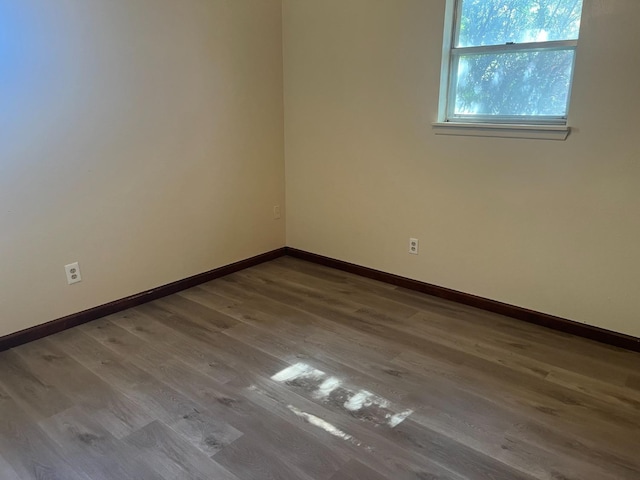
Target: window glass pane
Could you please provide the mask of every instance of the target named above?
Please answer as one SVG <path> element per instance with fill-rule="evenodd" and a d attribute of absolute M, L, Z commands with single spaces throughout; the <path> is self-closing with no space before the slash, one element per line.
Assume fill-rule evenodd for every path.
<path fill-rule="evenodd" d="M 572 75 L 574 50 L 528 51 L 492 54 L 461 55 L 458 60 L 456 77 L 454 81 L 455 94 L 454 115 L 484 115 L 565 116 Z"/>
<path fill-rule="evenodd" d="M 520 43 L 561 40 L 578 40 L 583 0 L 461 0 L 462 4 L 457 35 L 456 47 L 461 47 L 505 44 L 509 42 Z"/>

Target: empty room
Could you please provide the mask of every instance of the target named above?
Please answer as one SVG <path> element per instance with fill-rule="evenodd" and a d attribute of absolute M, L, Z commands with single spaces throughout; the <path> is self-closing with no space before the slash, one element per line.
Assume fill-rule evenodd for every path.
<path fill-rule="evenodd" d="M 640 51 L 640 0 L 0 0 L 0 480 L 640 480 Z"/>

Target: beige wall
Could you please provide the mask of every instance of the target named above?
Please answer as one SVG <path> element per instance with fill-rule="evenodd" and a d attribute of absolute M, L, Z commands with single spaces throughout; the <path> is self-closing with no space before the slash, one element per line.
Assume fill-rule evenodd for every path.
<path fill-rule="evenodd" d="M 640 2 L 636 0 L 586 0 L 570 117 L 574 131 L 566 142 L 434 136 L 430 123 L 436 119 L 445 0 L 284 0 L 285 142 L 287 190 L 287 245 L 640 337 L 640 97 L 638 86 L 640 75 Z M 407 254 L 409 236 L 420 238 L 420 256 Z"/>
<path fill-rule="evenodd" d="M 434 136 L 430 124 L 436 117 L 444 0 L 284 0 L 284 87 L 287 172 L 287 245 L 626 333 L 639 336 L 640 234 L 640 147 L 637 114 L 640 109 L 637 80 L 640 76 L 640 3 L 636 0 L 586 0 L 570 120 L 575 132 L 564 142 Z M 277 0 L 0 0 L 0 336 L 285 245 L 283 220 L 272 220 L 272 206 L 284 205 L 281 2 Z M 84 282 L 67 287 L 62 265 L 80 260 Z M 409 235 L 421 239 L 421 253 L 416 257 L 406 253 Z"/>
<path fill-rule="evenodd" d="M 273 220 L 272 206 L 284 203 L 281 1 L 275 0 L 0 0 L 0 336 L 285 245 L 283 220 Z M 67 286 L 63 266 L 79 260 L 84 279 L 79 285 Z"/>

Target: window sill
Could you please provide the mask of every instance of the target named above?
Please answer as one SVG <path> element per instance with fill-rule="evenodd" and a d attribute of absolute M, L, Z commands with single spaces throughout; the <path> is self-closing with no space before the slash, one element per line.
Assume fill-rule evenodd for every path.
<path fill-rule="evenodd" d="M 442 122 L 436 122 L 432 124 L 436 135 L 470 136 L 481 137 L 495 137 L 508 138 L 531 139 L 552 140 L 565 141 L 570 132 L 570 127 L 563 125 L 533 125 L 470 123 Z"/>

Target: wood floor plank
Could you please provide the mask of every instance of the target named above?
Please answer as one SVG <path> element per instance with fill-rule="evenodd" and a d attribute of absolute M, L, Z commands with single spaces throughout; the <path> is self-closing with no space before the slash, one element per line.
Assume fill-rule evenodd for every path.
<path fill-rule="evenodd" d="M 58 444 L 66 460 L 82 471 L 93 480 L 153 480 L 158 478 L 156 473 L 146 464 L 130 449 L 124 449 L 122 444 L 97 422 L 88 415 L 81 408 L 75 407 L 40 422 L 40 426 L 50 438 Z"/>
<path fill-rule="evenodd" d="M 268 450 L 266 450 L 260 438 L 253 438 L 247 436 L 245 437 L 214 457 L 219 463 L 225 466 L 243 480 L 308 480 L 312 478 L 292 468 L 287 463 L 276 457 L 273 457 Z"/>
<path fill-rule="evenodd" d="M 638 368 L 638 357 L 632 352 L 620 349 L 558 331 L 548 329 L 510 318 L 399 288 L 392 293 L 383 290 L 381 294 L 417 306 L 411 301 L 424 302 L 423 313 L 427 322 L 431 322 L 433 314 L 446 318 L 448 328 L 454 329 L 458 326 L 463 329 L 480 330 L 485 338 L 495 338 L 508 348 L 515 352 L 524 350 L 533 358 L 567 369 L 574 369 L 576 373 L 586 373 L 590 376 L 597 376 L 603 381 L 621 384 L 620 379 L 627 373 Z M 564 353 L 570 352 L 566 359 Z"/>
<path fill-rule="evenodd" d="M 427 428 L 417 426 L 409 419 L 394 428 L 390 428 L 378 419 L 386 420 L 388 412 L 381 416 L 378 412 L 380 408 L 364 408 L 359 412 L 345 409 L 345 402 L 360 390 L 352 385 L 345 384 L 346 392 L 339 387 L 335 388 L 330 396 L 321 398 L 316 397 L 317 385 L 293 382 L 287 384 L 291 391 L 321 405 L 332 412 L 362 421 L 361 428 L 369 428 L 373 431 L 388 431 L 387 435 L 391 437 L 395 443 L 410 451 L 425 453 L 428 458 L 439 461 L 440 464 L 463 475 L 468 475 L 470 471 L 475 471 L 479 478 L 532 478 L 501 462 L 496 462 L 489 456 L 473 450 L 458 439 L 457 441 L 431 431 Z M 382 410 L 390 409 L 396 412 L 404 411 L 403 407 L 398 404 L 396 408 L 392 405 Z M 465 458 L 466 462 L 455 461 L 459 457 Z M 430 434 L 428 443 L 423 435 Z M 407 428 L 404 424 L 413 425 L 413 428 Z"/>
<path fill-rule="evenodd" d="M 219 354 L 220 358 L 228 365 L 242 365 L 247 369 L 259 371 L 266 373 L 277 370 L 283 366 L 282 362 L 250 346 L 225 337 L 217 326 L 200 317 L 192 317 L 188 318 L 167 313 L 167 311 L 149 306 L 142 306 L 147 308 L 141 310 L 163 324 L 189 337 L 194 341 L 204 341 Z M 235 322 L 229 326 L 240 324 L 236 319 L 223 315 Z M 220 313 L 209 309 L 208 309 L 214 314 Z"/>
<path fill-rule="evenodd" d="M 203 411 L 195 410 L 168 425 L 173 430 L 180 434 L 186 441 L 207 455 L 212 456 L 225 448 L 241 437 L 243 433 L 219 417 L 212 417 L 207 410 Z"/>
<path fill-rule="evenodd" d="M 217 450 L 223 451 L 236 443 L 241 436 L 239 432 L 250 432 L 254 436 L 259 433 L 263 441 L 271 446 L 276 445 L 286 450 L 288 464 L 301 465 L 303 469 L 319 474 L 327 469 L 331 474 L 338 469 L 333 466 L 342 464 L 341 458 L 322 445 L 301 434 L 287 422 L 274 422 L 270 413 L 247 401 L 242 388 L 214 383 L 202 373 L 190 370 L 178 361 L 172 361 L 156 368 L 152 365 L 147 365 L 149 371 L 205 408 L 207 410 L 195 411 L 183 418 L 182 424 L 189 423 L 192 431 L 198 418 L 202 421 L 208 413 L 207 429 L 215 428 L 219 431 L 223 430 L 230 433 L 226 439 L 222 436 L 215 437 Z M 222 418 L 238 428 L 229 428 Z M 211 425 L 214 418 L 216 425 Z"/>
<path fill-rule="evenodd" d="M 639 404 L 629 397 L 628 392 L 622 392 L 620 388 L 603 383 L 596 380 L 586 383 L 570 372 L 559 370 L 553 373 L 544 370 L 545 365 L 529 359 L 518 353 L 512 354 L 483 345 L 481 341 L 471 342 L 443 335 L 432 329 L 424 335 L 418 327 L 415 333 L 461 353 L 472 355 L 473 362 L 464 362 L 473 369 L 473 375 L 478 377 L 478 373 L 489 377 L 485 383 L 488 386 L 497 382 L 503 382 L 498 387 L 505 391 L 515 388 L 528 390 L 527 397 L 547 404 L 551 408 L 571 406 L 577 408 L 590 408 L 593 418 L 598 418 L 605 422 L 611 422 L 623 427 L 640 427 L 640 412 L 637 408 Z M 598 391 L 608 391 L 617 405 L 612 405 Z M 563 372 L 565 381 L 559 381 Z"/>
<path fill-rule="evenodd" d="M 444 480 L 462 480 L 463 477 L 428 458 L 400 447 L 393 442 L 380 430 L 373 428 L 369 429 L 365 422 L 320 404 L 297 391 L 288 388 L 270 380 L 265 379 L 246 392 L 245 394 L 251 401 L 284 418 L 293 418 L 298 422 L 299 428 L 304 428 L 311 434 L 321 439 L 327 444 L 345 450 L 355 457 L 364 459 L 377 470 L 394 479 L 410 479 L 433 478 Z"/>
<path fill-rule="evenodd" d="M 550 424 L 567 428 L 575 428 L 584 433 L 598 434 L 602 439 L 607 438 L 609 447 L 614 448 L 621 452 L 629 451 L 626 439 L 634 438 L 639 430 L 637 424 L 637 415 L 630 415 L 629 409 L 622 409 L 615 404 L 606 409 L 604 401 L 593 400 L 585 395 L 557 387 L 543 380 L 529 379 L 525 382 L 520 382 L 518 376 L 507 370 L 501 369 L 492 369 L 490 364 L 477 369 L 465 365 L 454 370 L 447 369 L 456 378 L 456 382 L 446 381 L 452 385 L 463 385 L 463 389 L 485 398 L 495 398 L 495 402 L 505 407 L 525 413 L 533 419 L 544 424 Z M 424 364 L 424 358 L 414 353 L 404 352 L 394 362 L 409 368 L 413 365 L 419 368 Z M 434 380 L 438 377 L 431 371 L 422 369 L 426 378 Z M 490 390 L 501 392 L 502 397 L 496 398 Z M 584 421 L 584 416 L 588 413 L 590 420 L 587 425 Z M 476 364 L 482 364 L 479 359 Z"/>
<path fill-rule="evenodd" d="M 438 313 L 452 320 L 462 320 L 465 328 L 487 327 L 491 335 L 511 333 L 514 343 L 529 343 L 534 347 L 550 347 L 556 349 L 550 359 L 555 361 L 563 350 L 570 350 L 570 356 L 589 361 L 593 357 L 597 357 L 599 363 L 607 365 L 613 369 L 623 368 L 638 370 L 638 355 L 632 352 L 571 335 L 566 333 L 547 329 L 510 318 L 402 288 L 385 284 L 344 272 L 339 272 L 288 257 L 284 257 L 269 263 L 306 273 L 310 277 L 323 278 L 323 271 L 330 270 L 330 281 L 337 285 L 344 283 L 353 283 L 380 296 L 421 310 L 430 314 Z M 611 376 L 604 376 L 605 381 Z M 362 281 L 369 282 L 363 286 Z"/>
<path fill-rule="evenodd" d="M 199 286 L 178 293 L 178 295 L 187 299 L 193 302 L 200 303 L 206 307 L 214 310 L 221 311 L 226 308 L 237 305 L 237 302 L 225 297 L 204 289 L 200 286 Z"/>
<path fill-rule="evenodd" d="M 237 324 L 236 320 L 206 306 L 188 299 L 185 295 L 176 294 L 159 300 L 154 303 L 171 312 L 182 316 L 192 320 L 196 320 L 218 329 L 223 329 L 228 328 Z"/>
<path fill-rule="evenodd" d="M 120 438 L 151 422 L 152 418 L 143 411 L 140 406 L 127 397 L 111 387 L 104 381 L 81 364 L 69 356 L 62 350 L 56 347 L 54 342 L 48 339 L 42 339 L 41 341 L 29 343 L 14 350 L 31 370 L 54 385 L 77 405 L 83 406 L 95 416 L 115 437 Z"/>
<path fill-rule="evenodd" d="M 619 384 L 630 371 L 636 371 L 640 366 L 636 357 L 625 355 L 622 361 L 613 363 L 593 360 L 591 351 L 584 350 L 584 354 L 577 361 L 573 361 L 573 357 L 563 360 L 565 367 L 572 369 L 577 373 L 589 372 L 591 376 L 598 376 L 609 381 L 616 377 Z M 385 314 L 387 318 L 391 317 L 395 320 L 406 318 L 406 312 L 402 312 L 402 307 L 408 308 L 401 302 L 392 302 L 388 309 L 380 308 L 380 302 L 379 297 L 366 293 L 353 292 L 348 290 L 332 288 L 328 290 L 336 295 L 329 297 L 326 293 L 320 294 L 305 286 L 304 288 L 298 288 L 298 295 L 310 297 L 315 300 L 319 299 L 334 305 L 338 302 L 349 302 L 358 301 L 362 304 L 368 304 L 364 299 L 370 299 L 367 310 L 370 314 L 373 312 Z M 537 359 L 546 361 L 550 358 L 559 358 L 563 353 L 556 350 L 550 352 L 549 347 L 542 342 L 522 342 L 512 338 L 508 346 L 514 346 L 531 349 Z M 258 273 L 253 273 L 253 278 L 261 280 L 271 286 L 284 286 L 289 291 L 296 292 L 295 283 L 287 281 L 287 275 L 278 276 Z M 472 313 L 475 317 L 488 315 L 487 313 L 448 302 L 447 308 L 460 314 Z M 270 268 L 269 264 L 259 266 L 251 271 L 260 271 Z M 515 324 L 522 323 L 511 319 L 504 323 Z M 237 275 L 249 275 L 245 272 L 241 272 Z M 413 321 L 412 325 L 416 325 L 420 322 Z M 494 328 L 493 336 L 497 335 Z M 397 305 L 394 312 L 393 305 Z M 467 328 L 471 325 L 467 321 Z M 310 291 L 316 295 L 307 293 Z"/>
<path fill-rule="evenodd" d="M 363 479 L 372 480 L 388 480 L 390 477 L 385 477 L 368 467 L 358 460 L 352 459 L 337 472 L 330 480 L 359 480 Z"/>
<path fill-rule="evenodd" d="M 219 382 L 223 383 L 237 376 L 239 372 L 225 362 L 222 355 L 209 345 L 201 338 L 195 339 L 174 328 L 170 327 L 159 321 L 151 315 L 144 313 L 137 309 L 133 309 L 121 314 L 111 316 L 106 318 L 111 322 L 139 337 L 148 343 L 156 346 L 166 353 L 180 359 L 196 370 L 204 371 Z"/>
<path fill-rule="evenodd" d="M 289 479 L 312 480 L 636 480 L 640 478 L 640 354 L 622 350 L 286 256 L 0 354 L 0 478 L 4 480 L 219 479 L 238 480 Z"/>
<path fill-rule="evenodd" d="M 182 435 L 189 443 L 208 455 L 213 455 L 242 436 L 241 432 L 223 420 L 228 415 L 229 411 L 218 411 L 219 415 L 210 415 L 219 404 L 229 407 L 239 405 L 235 396 L 219 382 L 207 375 L 208 371 L 203 372 L 195 370 L 176 356 L 169 356 L 164 353 L 161 343 L 150 343 L 115 325 L 108 319 L 101 319 L 86 329 L 87 333 L 122 356 L 128 358 L 129 362 L 155 378 L 158 382 L 183 394 L 196 405 L 193 410 L 173 419 L 163 419 L 171 428 Z M 249 378 L 249 374 L 245 372 L 235 376 L 236 381 L 240 378 Z"/>
<path fill-rule="evenodd" d="M 386 398 L 400 402 L 406 398 L 406 390 L 399 388 L 394 388 L 382 378 L 370 375 L 361 367 L 367 362 L 378 364 L 377 356 L 372 361 L 368 350 L 356 347 L 352 348 L 357 342 L 349 342 L 343 355 L 335 349 L 335 345 L 328 346 L 326 342 L 319 342 L 315 339 L 307 340 L 300 342 L 286 338 L 286 334 L 275 331 L 264 330 L 246 326 L 226 330 L 225 334 L 241 341 L 252 344 L 258 348 L 291 364 L 305 362 L 317 369 L 325 372 L 351 385 L 375 391 Z M 389 366 L 393 357 L 389 357 Z"/>
<path fill-rule="evenodd" d="M 43 378 L 39 378 L 24 362 L 15 352 L 10 350 L 0 353 L 0 384 L 33 416 L 39 418 L 45 418 L 71 407 L 74 403 Z"/>
<path fill-rule="evenodd" d="M 482 327 L 435 314 L 419 314 L 409 319 L 396 321 L 393 328 L 410 329 L 416 333 L 431 339 L 437 338 L 438 342 L 450 347 L 468 351 L 481 358 L 504 365 L 525 375 L 532 375 L 573 390 L 598 398 L 606 397 L 623 406 L 630 407 L 637 411 L 640 410 L 640 392 L 636 393 L 618 384 L 560 368 L 547 362 L 548 354 L 543 358 L 534 358 L 521 348 L 525 345 L 522 339 L 511 338 L 494 329 Z"/>
<path fill-rule="evenodd" d="M 318 299 L 328 298 L 334 303 L 336 299 L 355 305 L 360 308 L 366 306 L 391 316 L 403 318 L 407 318 L 417 313 L 417 309 L 403 303 L 394 301 L 354 286 L 337 286 L 333 283 L 296 272 L 285 268 L 281 268 L 274 264 L 268 263 L 255 267 L 252 271 L 256 277 L 268 281 L 277 281 L 279 285 L 284 285 L 292 292 Z"/>
<path fill-rule="evenodd" d="M 70 464 L 64 455 L 50 439 L 5 390 L 0 385 L 0 452 L 13 471 L 23 480 L 34 479 L 61 480 L 91 480 L 90 477 L 83 475 L 75 466 Z"/>
<path fill-rule="evenodd" d="M 195 409 L 203 408 L 174 389 L 159 380 L 127 359 L 123 359 L 95 340 L 76 329 L 58 334 L 58 340 L 71 356 L 84 364 L 91 370 L 114 388 L 118 390 L 137 403 L 143 406 L 145 413 L 153 418 L 169 423 L 173 422 L 187 415 Z"/>
<path fill-rule="evenodd" d="M 422 451 L 430 458 L 435 460 L 468 478 L 479 478 L 511 480 L 531 480 L 533 477 L 485 454 L 479 452 L 467 446 L 460 442 L 422 426 L 409 419 L 391 430 L 391 436 L 392 440 L 407 448 L 417 451 Z"/>
<path fill-rule="evenodd" d="M 564 397 L 560 397 L 563 398 L 564 400 Z"/>
<path fill-rule="evenodd" d="M 272 356 L 260 351 L 252 346 L 245 344 L 227 336 L 222 332 L 218 332 L 195 336 L 193 332 L 182 330 L 194 340 L 202 340 L 219 355 L 220 361 L 233 368 L 239 372 L 244 371 L 267 375 L 284 368 L 285 363 Z"/>
<path fill-rule="evenodd" d="M 512 452 L 512 448 L 517 445 L 526 446 L 526 450 L 517 452 L 517 457 L 523 457 L 523 453 L 534 459 L 534 468 L 539 469 L 543 467 L 544 475 L 580 480 L 598 480 L 602 479 L 621 480 L 634 480 L 639 478 L 640 472 L 636 459 L 628 459 L 608 451 L 604 444 L 594 440 L 597 436 L 582 436 L 564 431 L 534 422 L 527 422 L 517 425 L 506 431 L 504 437 L 505 441 L 501 445 L 502 452 Z M 635 443 L 635 438 L 629 440 Z"/>
<path fill-rule="evenodd" d="M 246 432 L 242 439 L 223 449 L 220 456 L 227 458 L 227 452 L 237 452 L 237 445 L 246 445 L 245 437 L 249 437 L 248 443 L 252 445 L 255 440 L 260 441 L 267 457 L 271 459 L 276 458 L 280 459 L 300 476 L 318 479 L 328 479 L 347 461 L 348 456 L 333 445 L 328 445 L 298 427 L 295 419 L 292 415 L 288 418 L 279 417 L 268 410 L 263 408 L 255 403 L 247 400 L 247 396 L 243 395 L 242 401 L 246 401 L 252 415 L 233 420 L 240 428 Z"/>
<path fill-rule="evenodd" d="M 526 454 L 521 449 L 530 445 L 547 450 L 542 457 L 557 461 L 555 454 L 561 447 L 568 458 L 581 457 L 581 479 L 608 478 L 615 471 L 613 478 L 633 478 L 637 473 L 631 460 L 625 457 L 632 456 L 637 435 L 632 431 L 625 434 L 613 433 L 609 430 L 593 428 L 590 422 L 568 423 L 559 416 L 538 415 L 524 397 L 512 403 L 505 402 L 504 394 L 496 388 L 493 399 L 482 391 L 472 398 L 465 394 L 465 389 L 474 392 L 473 384 L 475 377 L 453 377 L 455 382 L 442 384 L 438 380 L 441 371 L 446 371 L 447 365 L 427 366 L 421 358 L 417 363 L 407 362 L 398 362 L 399 367 L 411 373 L 402 375 L 407 383 L 415 381 L 422 385 L 426 381 L 431 387 L 429 394 L 425 393 L 425 404 L 430 406 L 423 412 L 418 412 L 412 418 L 430 428 L 456 436 L 462 442 L 490 454 L 498 455 L 495 446 L 509 446 L 500 455 L 507 463 L 516 462 Z M 608 458 L 607 467 L 603 469 L 598 468 L 597 458 Z M 421 382 L 416 368 L 425 369 L 425 378 Z M 600 442 L 604 435 L 612 443 Z M 552 440 L 556 448 L 548 448 Z M 570 462 L 559 462 L 560 465 L 570 465 Z M 582 453 L 591 450 L 589 456 Z M 588 445 L 583 442 L 590 438 Z M 462 392 L 457 385 L 463 386 Z M 580 437 L 580 442 L 574 441 Z"/>
<path fill-rule="evenodd" d="M 397 288 L 393 285 L 384 283 L 364 277 L 347 272 L 329 268 L 316 264 L 285 256 L 270 262 L 279 266 L 283 266 L 292 271 L 304 273 L 314 278 L 327 280 L 336 285 L 352 285 L 366 291 L 373 291 L 377 293 L 383 290 L 387 290 L 391 291 Z"/>
<path fill-rule="evenodd" d="M 193 400 L 207 406 L 210 411 L 229 419 L 242 428 L 253 433 L 260 432 L 262 439 L 272 445 L 279 445 L 279 455 L 287 455 L 287 462 L 292 465 L 296 465 L 303 471 L 312 472 L 318 478 L 327 478 L 336 471 L 335 465 L 343 464 L 334 454 L 328 451 L 320 444 L 302 436 L 294 428 L 282 429 L 286 424 L 275 424 L 268 419 L 268 413 L 245 403 L 244 399 L 222 385 L 217 385 L 214 389 L 212 382 L 199 372 L 191 371 L 180 362 L 170 361 L 163 364 L 159 362 L 145 362 L 137 364 L 164 382 L 187 395 Z M 104 320 L 96 330 L 101 332 L 102 339 L 115 338 L 119 340 L 114 345 L 126 345 L 132 343 L 123 339 L 121 334 L 114 333 L 113 329 L 105 326 Z M 239 377 L 234 383 L 239 384 Z M 261 419 L 259 423 L 254 419 Z M 222 449 L 228 448 L 225 444 Z"/>
<path fill-rule="evenodd" d="M 136 449 L 147 464 L 151 465 L 163 478 L 188 478 L 194 480 L 209 480 L 213 478 L 217 480 L 240 480 L 217 462 L 213 460 L 205 454 L 182 441 L 180 437 L 167 426 L 157 420 L 129 436 L 125 439 L 126 443 Z"/>
<path fill-rule="evenodd" d="M 357 328 L 369 333 L 374 332 L 384 337 L 401 343 L 406 346 L 419 351 L 426 348 L 431 354 L 435 348 L 443 350 L 443 346 L 430 341 L 402 331 L 395 330 L 391 327 L 378 323 L 360 322 L 347 312 L 342 307 L 334 308 L 326 298 L 319 301 L 315 299 L 297 298 L 295 302 L 298 307 L 310 313 L 327 317 L 334 321 L 349 322 Z M 637 422 L 636 415 L 627 415 L 627 418 L 614 412 L 607 408 L 599 408 L 597 400 L 592 401 L 585 399 L 583 394 L 579 393 L 568 394 L 561 389 L 557 391 L 547 389 L 549 396 L 540 400 L 543 413 L 550 413 L 563 409 L 567 410 L 567 405 L 581 405 L 585 402 L 590 402 L 592 407 L 591 413 L 604 422 L 614 422 L 625 428 L 630 422 L 633 428 Z M 261 281 L 249 278 L 249 274 L 242 272 L 236 275 L 246 279 L 258 290 L 267 293 L 284 302 L 292 302 L 291 297 L 295 296 L 279 285 L 276 279 Z M 494 371 L 499 370 L 501 375 L 511 375 L 508 369 L 493 367 L 484 361 L 484 365 Z M 539 383 L 536 387 L 529 387 L 529 392 L 534 398 L 537 394 L 536 389 L 545 388 L 544 384 Z M 468 357 L 471 361 L 471 355 L 466 352 L 458 352 L 457 357 Z M 445 347 L 447 354 L 451 355 L 451 348 Z M 473 362 L 480 363 L 476 356 Z M 575 401 L 573 397 L 579 397 Z M 546 406 L 547 402 L 551 406 Z"/>
<path fill-rule="evenodd" d="M 601 380 L 574 373 L 560 368 L 553 368 L 545 378 L 546 381 L 550 382 L 575 391 L 581 392 L 592 397 L 601 399 L 619 407 L 630 409 L 633 415 L 640 413 L 640 389 L 638 391 L 609 383 L 602 382 Z"/>
<path fill-rule="evenodd" d="M 230 334 L 234 332 L 232 331 L 235 329 L 232 329 L 227 332 L 230 333 Z M 335 339 L 334 342 L 332 343 L 335 343 Z"/>

